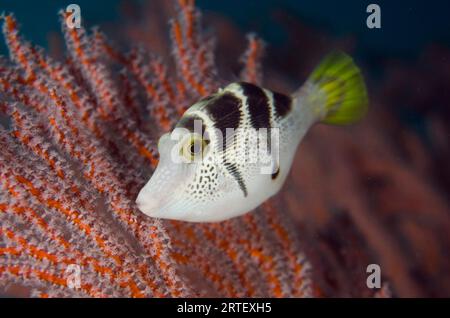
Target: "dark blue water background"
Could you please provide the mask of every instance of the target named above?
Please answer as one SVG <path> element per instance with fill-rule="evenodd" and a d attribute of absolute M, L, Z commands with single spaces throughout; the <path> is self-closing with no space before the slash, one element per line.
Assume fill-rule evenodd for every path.
<path fill-rule="evenodd" d="M 442 43 L 450 46 L 450 1 L 438 0 L 425 1 L 421 0 L 396 1 L 388 0 L 381 1 L 351 0 L 344 1 L 318 0 L 308 1 L 292 0 L 198 0 L 196 4 L 203 9 L 219 13 L 228 17 L 245 32 L 253 30 L 260 34 L 270 45 L 282 44 L 286 39 L 286 30 L 273 17 L 274 10 L 285 10 L 298 17 L 306 24 L 337 37 L 352 34 L 357 39 L 357 52 L 363 56 L 383 55 L 404 58 L 414 58 L 430 43 Z M 47 0 L 34 1 L 16 0 L 0 0 L 0 12 L 14 12 L 20 22 L 23 32 L 29 40 L 43 47 L 47 47 L 47 36 L 50 31 L 59 32 L 59 24 L 56 15 L 59 9 L 64 8 L 71 3 L 78 3 L 82 10 L 82 15 L 89 26 L 114 21 L 120 22 L 120 3 L 125 0 L 79 0 L 75 1 Z M 371 30 L 366 27 L 366 8 L 369 3 L 378 3 L 382 10 L 382 28 L 378 30 Z M 0 44 L 0 53 L 6 54 L 4 43 Z"/>

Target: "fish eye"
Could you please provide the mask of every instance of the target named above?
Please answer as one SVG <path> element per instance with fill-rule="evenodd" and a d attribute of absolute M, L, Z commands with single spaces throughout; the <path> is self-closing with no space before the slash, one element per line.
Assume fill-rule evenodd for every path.
<path fill-rule="evenodd" d="M 193 155 L 198 154 L 201 150 L 201 143 L 196 140 L 192 140 L 190 146 L 189 151 L 191 155 Z"/>
<path fill-rule="evenodd" d="M 181 148 L 180 149 L 180 155 L 184 157 L 188 162 L 192 162 L 194 159 L 199 157 L 201 155 L 202 157 L 205 153 L 206 148 L 208 144 L 208 141 L 197 134 L 191 134 L 183 143 Z"/>

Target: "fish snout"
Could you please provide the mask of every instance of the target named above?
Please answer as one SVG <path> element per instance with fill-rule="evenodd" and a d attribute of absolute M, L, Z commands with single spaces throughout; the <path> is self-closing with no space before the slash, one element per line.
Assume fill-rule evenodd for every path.
<path fill-rule="evenodd" d="M 136 204 L 139 210 L 145 214 L 152 217 L 159 217 L 160 212 L 161 208 L 161 203 L 159 199 L 151 195 L 145 192 L 146 191 L 141 191 L 138 195 L 136 200 Z"/>

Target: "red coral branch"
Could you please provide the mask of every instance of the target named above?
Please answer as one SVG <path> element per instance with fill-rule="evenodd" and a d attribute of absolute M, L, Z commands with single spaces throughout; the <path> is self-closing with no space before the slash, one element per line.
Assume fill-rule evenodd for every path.
<path fill-rule="evenodd" d="M 246 50 L 241 58 L 241 61 L 244 67 L 241 73 L 241 77 L 244 81 L 256 84 L 261 85 L 263 76 L 262 71 L 262 60 L 264 52 L 264 42 L 254 34 L 250 34 L 247 36 L 248 42 L 248 46 Z"/>
<path fill-rule="evenodd" d="M 167 57 L 159 57 L 140 48 L 124 54 L 111 45 L 100 31 L 87 32 L 84 28 L 70 30 L 62 20 L 69 57 L 63 62 L 55 61 L 20 37 L 16 21 L 12 15 L 5 16 L 3 30 L 10 53 L 10 61 L 0 60 L 1 118 L 8 118 L 8 127 L 0 127 L 0 225 L 0 287 L 6 287 L 10 283 L 28 287 L 31 296 L 46 297 L 75 295 L 99 297 L 108 296 L 156 297 L 203 296 L 303 296 L 306 283 L 303 257 L 291 242 L 295 237 L 274 211 L 269 209 L 267 216 L 252 216 L 218 224 L 187 224 L 147 218 L 138 211 L 134 203 L 137 191 L 145 182 L 158 163 L 155 147 L 158 136 L 171 129 L 181 114 L 200 97 L 216 91 L 219 83 L 214 58 L 214 38 L 202 33 L 199 14 L 192 1 L 179 0 L 177 8 L 177 15 L 171 26 L 175 67 L 166 63 Z M 69 289 L 64 270 L 71 264 L 80 265 L 83 271 L 81 289 Z M 254 48 L 244 71 L 258 81 L 258 48 Z"/>

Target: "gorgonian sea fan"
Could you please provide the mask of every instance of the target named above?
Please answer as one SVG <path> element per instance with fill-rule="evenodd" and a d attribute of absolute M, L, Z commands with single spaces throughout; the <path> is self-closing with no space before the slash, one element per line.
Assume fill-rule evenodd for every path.
<path fill-rule="evenodd" d="M 213 53 L 215 39 L 204 35 L 200 29 L 200 16 L 192 1 L 180 0 L 177 4 L 177 15 L 171 23 L 174 67 L 139 46 L 124 55 L 107 42 L 104 35 L 95 28 L 90 34 L 82 28 L 67 29 L 62 13 L 62 24 L 68 55 L 64 62 L 55 61 L 20 36 L 16 21 L 12 15 L 3 16 L 3 30 L 11 59 L 0 59 L 0 105 L 2 125 L 0 129 L 0 284 L 5 294 L 15 294 L 19 289 L 27 295 L 44 297 L 67 296 L 153 297 L 180 296 L 309 296 L 313 295 L 307 264 L 301 252 L 287 216 L 277 209 L 277 203 L 273 200 L 266 203 L 255 213 L 217 224 L 193 224 L 147 218 L 138 211 L 134 202 L 137 192 L 151 174 L 158 161 L 155 144 L 161 134 L 169 130 L 182 112 L 196 100 L 217 90 L 219 84 Z M 242 79 L 256 83 L 261 81 L 260 59 L 263 47 L 261 40 L 252 35 L 248 37 L 248 48 L 242 58 L 243 64 Z M 81 277 L 79 286 L 69 284 L 67 269 L 74 265 L 79 266 Z"/>

